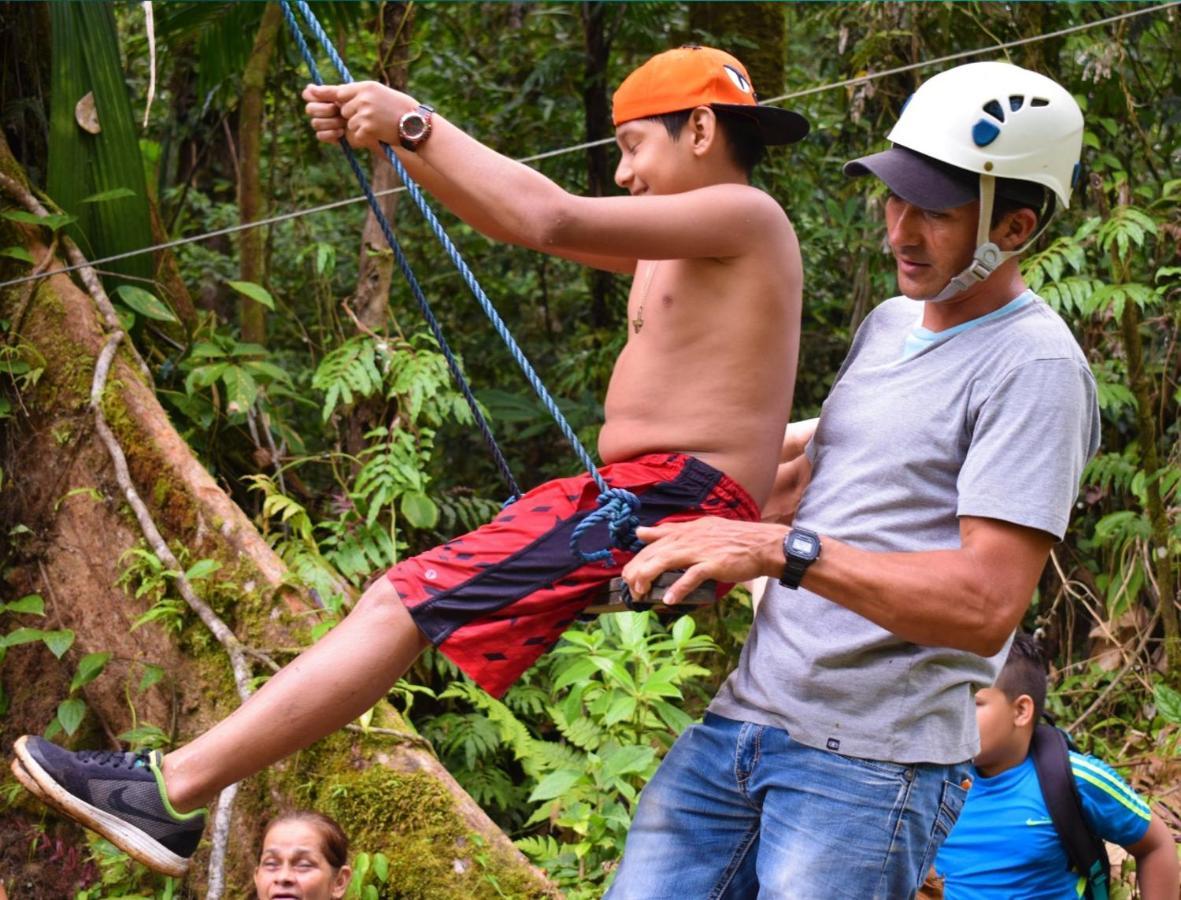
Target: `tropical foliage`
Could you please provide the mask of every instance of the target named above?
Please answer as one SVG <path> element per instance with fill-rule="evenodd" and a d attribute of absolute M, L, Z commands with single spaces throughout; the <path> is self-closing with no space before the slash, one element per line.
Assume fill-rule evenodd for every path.
<path fill-rule="evenodd" d="M 787 102 L 813 120 L 813 136 L 790 152 L 774 151 L 756 178 L 790 213 L 802 242 L 808 286 L 795 417 L 816 414 L 859 321 L 894 289 L 890 257 L 882 250 L 880 188 L 840 176 L 841 161 L 879 147 L 906 96 L 952 54 L 975 49 L 1041 70 L 1063 82 L 1085 107 L 1087 127 L 1079 190 L 1023 266 L 1028 282 L 1070 322 L 1099 382 L 1104 446 L 1088 467 L 1071 532 L 1055 550 L 1025 623 L 1043 634 L 1056 668 L 1052 708 L 1084 745 L 1125 764 L 1136 785 L 1160 797 L 1181 778 L 1174 762 L 1181 733 L 1181 651 L 1177 599 L 1181 536 L 1181 352 L 1181 64 L 1177 13 L 1124 4 L 858 3 L 818 4 L 556 3 L 402 4 L 315 4 L 357 78 L 386 70 L 389 17 L 408 41 L 408 89 L 495 148 L 520 158 L 610 135 L 607 88 L 650 53 L 693 38 L 732 48 L 782 94 L 822 86 Z M 100 268 L 175 427 L 264 533 L 297 579 L 323 601 L 317 636 L 341 616 L 356 588 L 398 559 L 489 520 L 507 493 L 405 283 L 395 273 L 386 316 L 374 327 L 357 314 L 360 271 L 387 251 L 360 248 L 365 211 L 350 173 L 337 152 L 312 140 L 298 95 L 308 76 L 288 34 L 276 32 L 273 57 L 260 56 L 264 4 L 160 3 L 150 31 L 138 6 L 68 3 L 24 8 L 16 33 L 0 25 L 0 121 L 9 144 L 56 210 L 44 232 L 70 234 L 91 258 L 237 226 L 252 183 L 269 213 L 306 211 L 263 227 L 257 246 L 224 233 Z M 751 618 L 741 591 L 720 607 L 669 623 L 630 613 L 576 628 L 500 702 L 472 689 L 445 660 L 429 654 L 391 694 L 465 788 L 572 897 L 599 897 L 618 860 L 637 794 L 674 737 L 699 711 L 735 660 Z M 444 215 L 445 225 L 585 442 L 593 446 L 610 367 L 621 345 L 626 282 L 490 241 Z M 416 212 L 403 202 L 397 234 L 521 482 L 530 485 L 578 466 Z M 0 321 L 0 429 L 23 427 L 22 395 L 39 377 L 39 350 L 17 338 L 20 322 Z M 0 602 L 0 716 L 6 650 L 29 641 L 63 654 L 74 635 L 45 626 L 40 596 Z M 125 559 L 127 592 L 150 599 L 149 617 L 180 629 L 187 615 L 161 562 L 146 547 Z M 609 150 L 595 147 L 548 156 L 534 165 L 572 192 L 608 192 Z M 184 887 L 150 879 L 96 843 L 85 898 L 144 891 L 171 897 Z M 47 729 L 73 732 L 86 712 L 77 688 L 103 674 L 106 658 L 84 656 Z M 380 852 L 357 863 L 354 896 L 399 896 Z M 35 558 L 26 523 L 1 519 L 0 571 Z M 36 263 L 22 247 L 0 248 L 0 279 L 26 275 Z M 21 48 L 21 28 L 52 40 L 51 64 Z M 31 461 L 0 457 L 0 517 L 6 489 Z M 258 117 L 242 116 L 248 68 L 264 96 Z M 75 104 L 92 90 L 102 130 L 91 134 Z M 199 586 L 219 578 L 209 560 L 182 560 Z M 171 738 L 158 728 L 126 739 L 155 747 Z M 262 146 L 255 173 L 240 150 L 249 136 Z M 1066 33 L 1067 29 L 1138 9 L 1145 14 Z M 156 97 L 143 125 L 149 81 Z M 1028 38 L 1004 53 L 988 48 Z"/>

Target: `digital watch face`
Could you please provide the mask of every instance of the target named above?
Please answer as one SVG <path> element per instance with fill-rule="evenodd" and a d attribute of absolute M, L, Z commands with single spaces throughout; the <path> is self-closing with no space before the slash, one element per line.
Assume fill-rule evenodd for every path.
<path fill-rule="evenodd" d="M 801 535 L 796 535 L 792 537 L 790 546 L 793 553 L 797 553 L 801 555 L 806 555 L 813 551 L 814 546 L 814 542 L 808 537 Z"/>

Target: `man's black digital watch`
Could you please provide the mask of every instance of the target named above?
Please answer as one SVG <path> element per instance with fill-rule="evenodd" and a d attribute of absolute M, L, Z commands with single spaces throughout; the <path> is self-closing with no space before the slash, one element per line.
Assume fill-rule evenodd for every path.
<path fill-rule="evenodd" d="M 793 590 L 798 588 L 806 570 L 819 557 L 821 550 L 820 536 L 811 530 L 797 527 L 788 532 L 783 541 L 783 549 L 786 563 L 779 581 L 784 586 Z"/>

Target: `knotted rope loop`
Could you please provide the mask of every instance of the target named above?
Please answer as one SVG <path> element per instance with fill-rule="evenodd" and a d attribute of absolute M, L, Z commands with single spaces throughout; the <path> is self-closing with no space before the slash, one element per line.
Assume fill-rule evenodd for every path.
<path fill-rule="evenodd" d="M 608 548 L 587 552 L 582 550 L 579 545 L 582 537 L 599 523 L 606 522 L 613 546 L 636 552 L 644 546 L 635 535 L 635 530 L 640 524 L 638 513 L 641 504 L 639 498 L 632 492 L 619 488 L 608 488 L 597 497 L 598 508 L 581 521 L 572 533 L 570 546 L 573 553 L 586 563 L 601 562 L 610 565 L 613 561 L 612 550 Z"/>

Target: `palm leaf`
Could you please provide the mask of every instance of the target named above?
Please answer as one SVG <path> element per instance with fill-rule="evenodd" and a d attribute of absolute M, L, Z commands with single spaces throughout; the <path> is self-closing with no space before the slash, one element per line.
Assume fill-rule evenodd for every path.
<path fill-rule="evenodd" d="M 52 36 L 52 63 L 48 193 L 62 209 L 78 218 L 70 233 L 91 257 L 107 256 L 153 244 L 144 168 L 122 68 L 114 16 L 110 4 L 72 2 L 50 4 Z M 151 278 L 154 263 L 148 254 L 110 263 L 110 270 L 143 278 Z M 96 135 L 84 130 L 75 119 L 75 107 L 84 96 L 92 92 L 100 130 Z M 103 202 L 83 202 L 96 194 L 108 194 Z"/>

